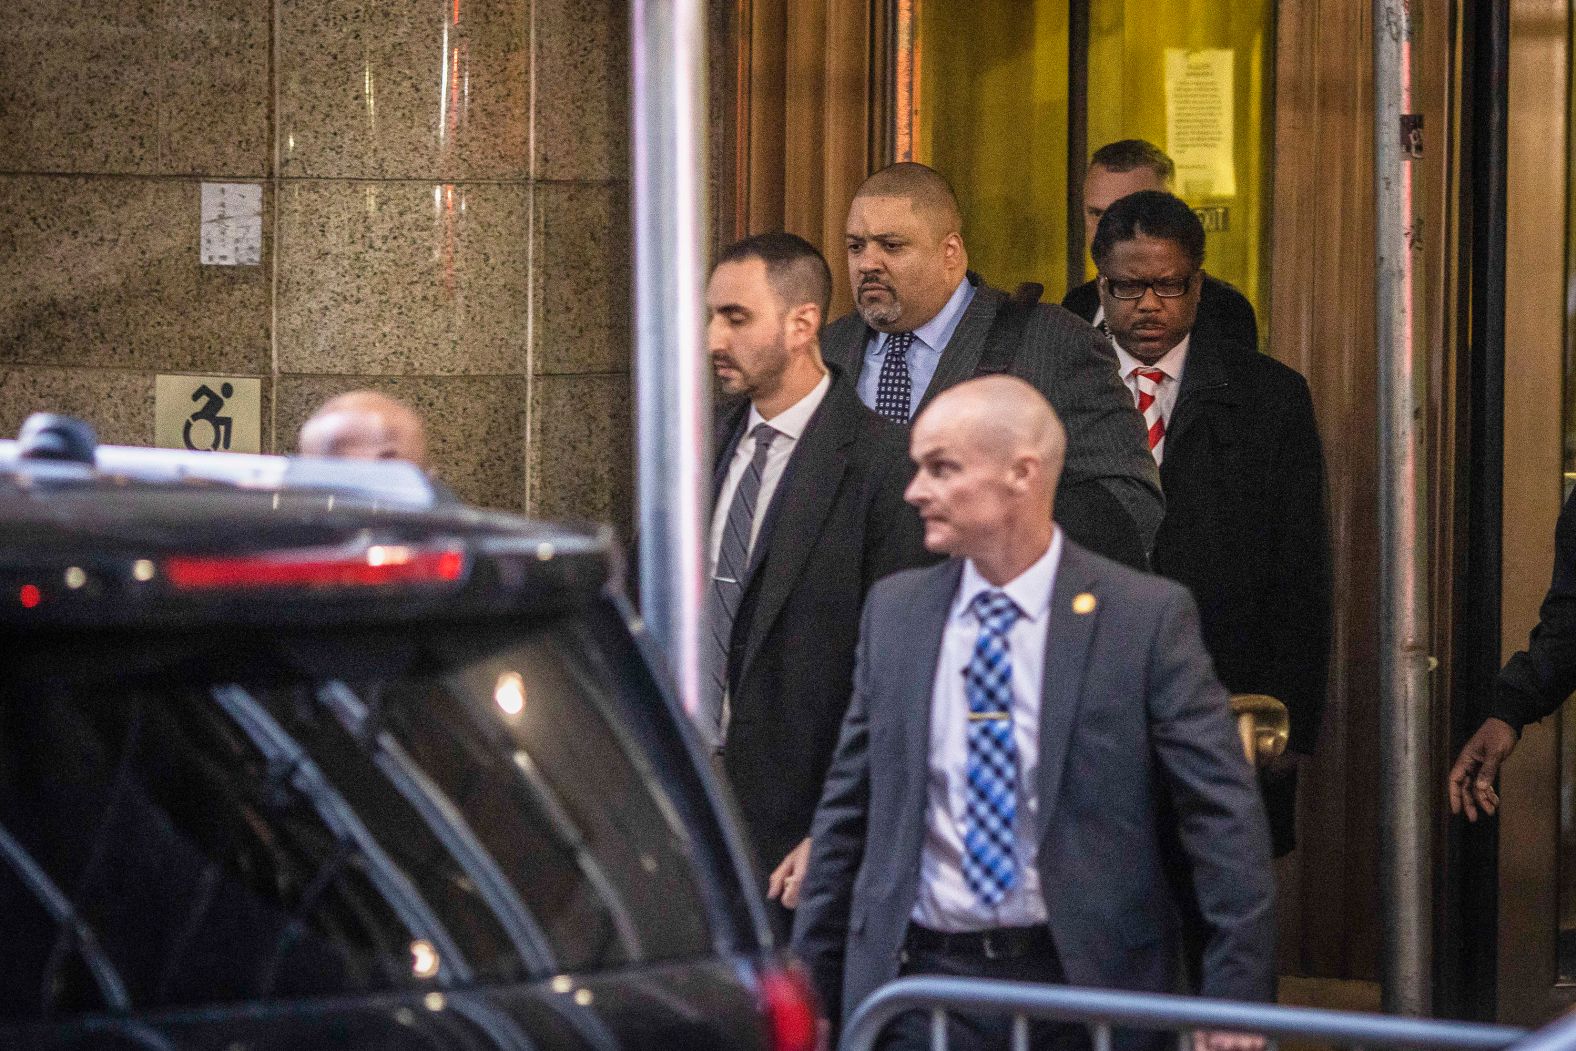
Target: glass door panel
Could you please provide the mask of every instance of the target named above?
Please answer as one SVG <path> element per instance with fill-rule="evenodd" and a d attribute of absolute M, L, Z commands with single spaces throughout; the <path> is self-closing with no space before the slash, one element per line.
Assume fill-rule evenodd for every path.
<path fill-rule="evenodd" d="M 1085 152 L 1122 138 L 1145 138 L 1169 152 L 1178 165 L 1177 192 L 1200 212 L 1208 232 L 1207 268 L 1246 293 L 1267 329 L 1267 228 L 1271 161 L 1273 5 L 1269 0 L 894 0 L 898 40 L 896 100 L 897 157 L 928 163 L 949 177 L 960 195 L 972 266 L 1001 288 L 1030 280 L 1045 283 L 1051 299 L 1094 274 L 1085 256 L 1084 271 L 1068 274 L 1069 240 L 1076 261 L 1083 227 L 1077 201 L 1068 201 L 1068 172 L 1082 170 Z M 1069 32 L 1069 26 L 1087 26 L 1087 38 Z"/>
<path fill-rule="evenodd" d="M 1176 192 L 1201 213 L 1207 230 L 1206 270 L 1238 287 L 1252 301 L 1265 328 L 1268 301 L 1266 229 L 1269 204 L 1271 104 L 1268 72 L 1273 70 L 1273 5 L 1267 0 L 1090 0 L 1087 102 L 1088 148 L 1092 151 L 1109 142 L 1130 138 L 1146 139 L 1165 150 L 1177 164 Z"/>
<path fill-rule="evenodd" d="M 1058 298 L 1066 283 L 1067 192 L 1068 36 L 1069 0 L 913 0 L 912 159 L 931 165 L 950 179 L 960 199 L 971 266 L 996 286 L 1010 290 L 1021 281 L 1045 283 L 1049 295 Z"/>

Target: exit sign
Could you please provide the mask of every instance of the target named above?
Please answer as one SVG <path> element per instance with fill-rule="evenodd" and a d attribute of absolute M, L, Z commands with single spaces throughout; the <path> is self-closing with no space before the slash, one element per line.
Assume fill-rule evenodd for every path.
<path fill-rule="evenodd" d="M 1206 232 L 1226 232 L 1229 227 L 1229 208 L 1225 206 L 1195 208 L 1193 210 L 1200 220 Z"/>

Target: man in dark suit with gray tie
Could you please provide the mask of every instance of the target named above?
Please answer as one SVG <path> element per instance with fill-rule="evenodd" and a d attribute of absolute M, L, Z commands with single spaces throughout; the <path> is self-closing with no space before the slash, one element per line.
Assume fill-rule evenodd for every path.
<path fill-rule="evenodd" d="M 1272 881 L 1266 823 L 1258 792 L 1200 635 L 1194 606 L 1184 587 L 1098 557 L 1064 537 L 1050 521 L 1066 439 L 1051 406 L 1020 379 L 996 377 L 969 382 L 936 398 L 913 428 L 910 446 L 918 471 L 906 494 L 924 522 L 926 546 L 950 561 L 893 575 L 872 588 L 862 616 L 853 697 L 812 828 L 812 847 L 793 940 L 831 1011 L 849 1013 L 880 985 L 904 973 L 936 973 L 1160 992 L 1176 991 L 1179 975 L 1179 905 L 1167 870 L 1179 850 L 1207 931 L 1201 992 L 1231 999 L 1270 1000 L 1274 991 Z M 952 1034 L 953 1049 L 1006 1047 L 1008 1021 L 965 1017 Z M 884 1047 L 928 1048 L 929 1017 L 911 1014 L 893 1025 Z M 1242 1034 L 1208 1033 L 1198 1043 L 1212 1051 L 1263 1046 Z M 1070 1034 L 1047 1026 L 1036 1046 L 1058 1044 Z M 1152 1035 L 1127 1033 L 1120 1045 L 1148 1046 Z"/>
<path fill-rule="evenodd" d="M 1164 510 L 1157 475 L 1144 443 L 1142 425 L 1117 377 L 1111 347 L 1091 327 L 1057 305 L 1016 303 L 969 270 L 958 203 L 945 178 L 923 164 L 899 163 L 870 176 L 857 192 L 847 218 L 846 249 L 856 311 L 831 324 L 821 338 L 825 359 L 853 380 L 864 404 L 897 423 L 906 424 L 943 390 L 981 374 L 1008 373 L 1026 380 L 1047 397 L 1068 428 L 1069 450 L 1057 517 L 1072 537 L 1090 548 L 1139 568 L 1144 565 Z"/>
<path fill-rule="evenodd" d="M 708 347 L 719 385 L 738 399 L 724 410 L 718 431 L 710 553 L 713 571 L 707 595 L 706 675 L 701 724 L 733 789 L 763 875 L 782 868 L 769 889 L 779 897 L 791 875 L 784 861 L 806 836 L 851 690 L 858 613 L 868 588 L 882 575 L 926 561 L 918 519 L 902 495 L 911 473 L 904 430 L 863 407 L 851 387 L 822 364 L 817 337 L 830 291 L 830 272 L 818 251 L 797 236 L 779 233 L 749 237 L 723 252 L 707 287 Z M 773 925 L 786 937 L 788 912 L 772 908 Z"/>

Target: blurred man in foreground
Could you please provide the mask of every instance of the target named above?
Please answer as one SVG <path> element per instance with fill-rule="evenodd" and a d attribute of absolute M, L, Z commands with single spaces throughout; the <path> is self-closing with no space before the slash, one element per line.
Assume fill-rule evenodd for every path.
<path fill-rule="evenodd" d="M 302 455 L 358 459 L 404 460 L 425 470 L 427 466 L 425 427 L 419 415 L 403 402 L 375 391 L 359 390 L 337 396 L 324 404 L 301 427 L 297 447 Z"/>

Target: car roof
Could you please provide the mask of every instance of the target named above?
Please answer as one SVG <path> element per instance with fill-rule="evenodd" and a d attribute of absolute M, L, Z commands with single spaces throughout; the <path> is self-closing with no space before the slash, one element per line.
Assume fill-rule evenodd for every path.
<path fill-rule="evenodd" d="M 586 524 L 555 524 L 466 507 L 448 498 L 412 465 L 99 446 L 94 465 L 27 460 L 12 442 L 0 442 L 0 624 L 138 625 L 187 620 L 347 620 L 447 616 L 562 606 L 565 601 L 595 596 L 621 570 L 610 529 Z M 182 590 L 168 571 L 177 560 L 276 566 L 291 562 L 329 567 L 401 558 L 418 560 L 429 552 L 449 553 L 465 563 L 460 578 L 424 584 L 407 576 L 386 586 L 345 586 L 318 580 L 305 584 L 213 584 Z"/>

